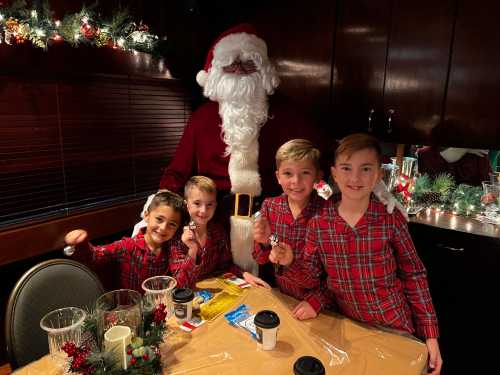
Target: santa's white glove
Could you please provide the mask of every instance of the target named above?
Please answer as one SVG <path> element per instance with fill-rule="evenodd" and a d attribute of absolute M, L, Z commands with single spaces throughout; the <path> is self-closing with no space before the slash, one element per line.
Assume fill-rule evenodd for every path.
<path fill-rule="evenodd" d="M 488 155 L 488 150 L 482 149 L 459 148 L 450 147 L 439 153 L 448 163 L 452 163 L 456 162 L 462 158 L 466 153 L 470 153 L 476 155 L 480 157 L 484 157 Z"/>
<path fill-rule="evenodd" d="M 407 221 L 409 221 L 409 218 L 405 208 L 401 205 L 393 195 L 389 192 L 385 184 L 382 180 L 374 187 L 373 192 L 380 201 L 380 202 L 384 204 L 388 213 L 392 213 L 395 207 L 400 211 Z"/>

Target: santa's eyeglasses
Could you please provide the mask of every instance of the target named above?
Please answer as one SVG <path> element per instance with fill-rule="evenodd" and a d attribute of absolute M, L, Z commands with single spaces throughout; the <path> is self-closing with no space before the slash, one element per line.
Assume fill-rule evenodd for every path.
<path fill-rule="evenodd" d="M 251 74 L 257 71 L 257 68 L 255 64 L 252 60 L 240 61 L 242 60 L 237 59 L 231 64 L 222 68 L 222 69 L 225 73 L 240 74 Z"/>

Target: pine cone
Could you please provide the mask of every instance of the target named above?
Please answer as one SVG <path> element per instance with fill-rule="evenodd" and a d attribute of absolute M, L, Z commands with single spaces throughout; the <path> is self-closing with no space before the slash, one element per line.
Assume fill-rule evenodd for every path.
<path fill-rule="evenodd" d="M 430 205 L 440 203 L 443 195 L 437 192 L 427 192 L 421 194 L 419 201 L 426 205 Z"/>

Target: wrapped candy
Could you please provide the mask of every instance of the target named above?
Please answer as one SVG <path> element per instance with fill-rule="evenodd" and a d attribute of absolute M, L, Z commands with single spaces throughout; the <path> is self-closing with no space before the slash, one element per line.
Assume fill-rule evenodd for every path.
<path fill-rule="evenodd" d="M 190 221 L 188 225 L 189 229 L 194 231 L 195 229 L 196 231 L 197 226 L 195 222 L 196 221 L 191 220 L 193 221 Z"/>
<path fill-rule="evenodd" d="M 279 242 L 279 238 L 277 234 L 275 233 L 274 233 L 270 235 L 269 240 L 271 246 L 273 247 L 278 246 Z"/>
<path fill-rule="evenodd" d="M 63 252 L 65 256 L 72 256 L 76 250 L 75 246 L 68 245 L 63 248 Z"/>
<path fill-rule="evenodd" d="M 313 186 L 319 196 L 326 200 L 328 200 L 333 193 L 332 189 L 324 180 L 320 180 L 319 182 L 314 184 Z"/>
<path fill-rule="evenodd" d="M 252 216 L 252 220 L 255 221 L 260 220 L 258 219 L 262 218 L 262 213 L 260 211 L 256 211 Z"/>

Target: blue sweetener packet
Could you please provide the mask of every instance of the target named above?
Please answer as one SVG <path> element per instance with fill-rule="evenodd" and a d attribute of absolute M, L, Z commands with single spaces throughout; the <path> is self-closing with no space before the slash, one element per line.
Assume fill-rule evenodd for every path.
<path fill-rule="evenodd" d="M 211 299 L 213 296 L 213 294 L 209 291 L 205 289 L 195 292 L 195 297 L 199 296 L 200 297 L 204 300 L 203 301 L 202 303 L 204 303 Z"/>
<path fill-rule="evenodd" d="M 241 304 L 235 309 L 230 311 L 224 315 L 224 316 L 228 322 L 232 325 L 237 326 L 238 322 L 243 319 L 244 319 L 249 315 L 248 312 L 248 308 L 245 304 Z"/>
<path fill-rule="evenodd" d="M 249 332 L 251 336 L 255 339 L 257 339 L 256 331 L 254 321 L 255 314 L 250 314 L 248 310 L 248 306 L 242 304 L 235 309 L 229 312 L 224 315 L 227 321 L 232 325 L 238 328 L 242 328 Z"/>

